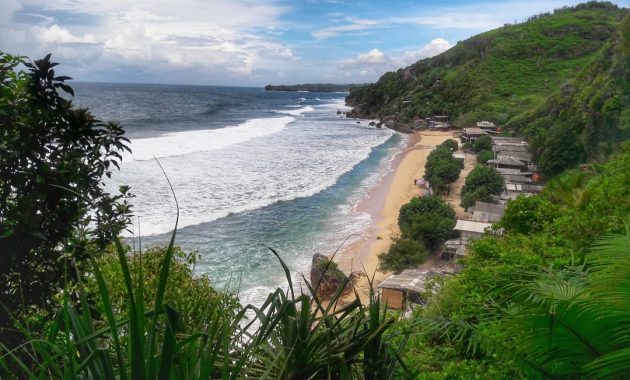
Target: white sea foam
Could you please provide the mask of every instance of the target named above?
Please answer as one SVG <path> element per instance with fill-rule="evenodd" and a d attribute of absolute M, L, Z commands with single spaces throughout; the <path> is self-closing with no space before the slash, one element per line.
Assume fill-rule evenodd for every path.
<path fill-rule="evenodd" d="M 303 116 L 303 114 L 307 112 L 311 112 L 315 110 L 313 107 L 309 106 L 304 106 L 306 107 L 301 107 L 296 109 L 284 110 L 277 110 L 274 112 L 281 114 L 285 114 L 295 116 Z"/>
<path fill-rule="evenodd" d="M 137 139 L 131 141 L 132 154 L 125 157 L 126 160 L 151 160 L 155 157 L 165 157 L 185 155 L 201 151 L 209 151 L 221 149 L 237 144 L 279 132 L 295 119 L 289 116 L 274 118 L 263 118 L 251 119 L 239 125 L 224 128 L 207 130 L 196 130 L 180 132 L 168 133 L 158 137 Z M 285 113 L 293 115 L 299 115 L 298 110 Z"/>

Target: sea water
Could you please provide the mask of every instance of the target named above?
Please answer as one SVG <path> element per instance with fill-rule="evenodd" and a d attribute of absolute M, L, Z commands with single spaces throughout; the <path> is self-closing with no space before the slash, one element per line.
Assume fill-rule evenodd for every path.
<path fill-rule="evenodd" d="M 275 249 L 291 270 L 294 280 L 299 284 L 301 273 L 307 277 L 312 256 L 316 253 L 332 254 L 344 244 L 356 239 L 371 221 L 371 215 L 357 211 L 355 206 L 387 171 L 395 152 L 403 146 L 403 138 L 390 130 L 369 126 L 367 121 L 347 119 L 336 111 L 345 109 L 343 93 L 268 92 L 258 88 L 240 88 L 196 86 L 79 83 L 74 85 L 77 105 L 89 107 L 96 118 L 121 122 L 131 141 L 132 154 L 124 154 L 120 172 L 116 172 L 106 186 L 112 192 L 121 184 L 130 185 L 135 196 L 132 200 L 134 216 L 133 237 L 141 237 L 143 246 L 168 243 L 175 224 L 177 207 L 167 181 L 157 162 L 162 165 L 172 185 L 179 204 L 179 221 L 176 243 L 184 248 L 198 251 L 201 257 L 195 268 L 197 273 L 207 273 L 217 287 L 237 291 L 241 302 L 259 304 L 274 287 L 286 285 L 282 268 L 268 247 Z"/>

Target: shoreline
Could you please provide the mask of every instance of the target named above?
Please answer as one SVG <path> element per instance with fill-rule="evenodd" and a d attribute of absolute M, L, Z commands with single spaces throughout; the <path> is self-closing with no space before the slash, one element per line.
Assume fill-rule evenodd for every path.
<path fill-rule="evenodd" d="M 391 170 L 374 186 L 369 190 L 366 196 L 357 206 L 358 211 L 368 212 L 371 216 L 371 224 L 361 232 L 361 238 L 353 242 L 344 248 L 335 256 L 334 260 L 345 273 L 361 272 L 373 279 L 373 285 L 376 286 L 386 279 L 390 273 L 379 271 L 378 255 L 387 251 L 393 239 L 399 236 L 398 215 L 400 207 L 411 200 L 414 196 L 418 195 L 418 189 L 413 183 L 414 179 L 421 178 L 424 174 L 424 168 L 428 154 L 436 146 L 448 139 L 452 138 L 452 132 L 442 132 L 420 131 L 409 135 L 406 147 L 398 153 L 392 162 Z M 354 284 L 362 302 L 368 299 L 370 288 L 368 278 L 363 275 L 357 277 Z M 348 300 L 355 295 L 351 294 L 345 297 Z"/>

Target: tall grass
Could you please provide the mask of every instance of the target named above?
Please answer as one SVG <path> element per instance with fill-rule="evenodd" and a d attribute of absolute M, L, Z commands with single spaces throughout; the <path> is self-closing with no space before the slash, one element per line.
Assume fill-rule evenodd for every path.
<path fill-rule="evenodd" d="M 145 289 L 147 281 L 142 265 L 130 265 L 129 249 L 118 239 L 114 241 L 115 251 L 125 289 L 125 308 L 117 307 L 112 302 L 110 289 L 97 259 L 90 255 L 88 273 L 77 273 L 78 286 L 65 288 L 58 311 L 43 332 L 23 331 L 27 342 L 19 347 L 10 349 L 0 343 L 0 378 L 61 379 L 296 379 L 341 379 L 350 378 L 391 379 L 400 363 L 396 350 L 389 345 L 385 332 L 395 321 L 395 317 L 387 313 L 373 293 L 367 306 L 362 305 L 357 294 L 353 302 L 341 305 L 341 294 L 347 281 L 324 303 L 315 289 L 304 277 L 305 291 L 300 293 L 294 289 L 289 269 L 276 251 L 270 248 L 284 270 L 288 283 L 288 289 L 276 289 L 259 308 L 249 304 L 234 315 L 229 307 L 224 308 L 201 297 L 191 297 L 195 323 L 186 323 L 179 310 L 164 301 L 174 254 L 176 232 L 173 233 L 160 267 L 156 289 Z M 86 276 L 93 276 L 98 289 L 89 293 L 84 283 Z M 145 302 L 149 294 L 155 294 L 151 302 Z M 94 307 L 99 304 L 100 314 Z"/>

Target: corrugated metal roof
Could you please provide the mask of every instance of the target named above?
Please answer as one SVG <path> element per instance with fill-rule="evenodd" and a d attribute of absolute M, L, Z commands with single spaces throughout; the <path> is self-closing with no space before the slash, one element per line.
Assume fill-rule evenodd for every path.
<path fill-rule="evenodd" d="M 403 290 L 411 291 L 419 293 L 424 291 L 425 289 L 426 280 L 436 274 L 435 272 L 409 269 L 397 275 L 392 275 L 377 287 L 379 288 L 383 288 Z"/>
<path fill-rule="evenodd" d="M 486 228 L 490 227 L 493 225 L 490 223 L 473 221 L 461 220 L 458 219 L 454 230 L 461 231 L 481 233 L 484 233 Z"/>

